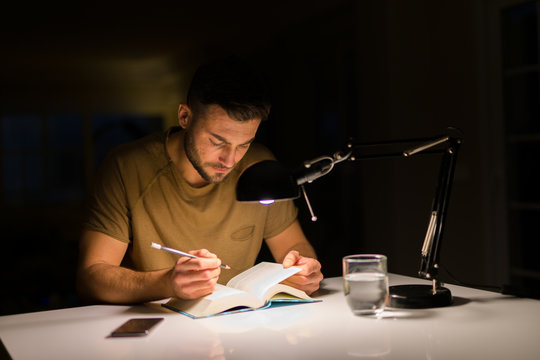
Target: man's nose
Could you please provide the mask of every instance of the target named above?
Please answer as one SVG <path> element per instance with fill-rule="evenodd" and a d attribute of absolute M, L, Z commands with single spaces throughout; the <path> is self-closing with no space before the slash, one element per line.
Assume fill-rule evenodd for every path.
<path fill-rule="evenodd" d="M 236 152 L 234 148 L 230 147 L 226 147 L 221 153 L 219 159 L 221 163 L 225 166 L 229 168 L 233 167 L 235 163 L 235 158 Z"/>

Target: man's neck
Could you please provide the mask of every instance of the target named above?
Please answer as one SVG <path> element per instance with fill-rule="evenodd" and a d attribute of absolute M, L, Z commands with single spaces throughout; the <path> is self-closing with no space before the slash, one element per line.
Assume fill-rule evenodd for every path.
<path fill-rule="evenodd" d="M 184 130 L 181 130 L 170 133 L 167 144 L 167 150 L 172 161 L 176 168 L 189 185 L 193 187 L 198 188 L 208 185 L 208 182 L 201 177 L 189 160 L 186 155 L 184 147 Z"/>

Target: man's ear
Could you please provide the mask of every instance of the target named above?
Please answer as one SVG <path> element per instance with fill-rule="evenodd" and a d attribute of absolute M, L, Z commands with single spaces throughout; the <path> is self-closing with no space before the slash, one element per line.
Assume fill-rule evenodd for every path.
<path fill-rule="evenodd" d="M 181 127 L 185 129 L 188 127 L 192 119 L 192 112 L 188 105 L 184 103 L 179 104 L 178 113 L 178 122 Z"/>

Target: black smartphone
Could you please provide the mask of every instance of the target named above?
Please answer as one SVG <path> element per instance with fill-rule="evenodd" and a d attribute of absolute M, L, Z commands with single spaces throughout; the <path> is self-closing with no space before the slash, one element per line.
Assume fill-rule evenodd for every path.
<path fill-rule="evenodd" d="M 110 334 L 110 337 L 130 337 L 143 336 L 147 335 L 152 328 L 157 324 L 163 320 L 163 318 L 134 318 L 128 320 Z"/>

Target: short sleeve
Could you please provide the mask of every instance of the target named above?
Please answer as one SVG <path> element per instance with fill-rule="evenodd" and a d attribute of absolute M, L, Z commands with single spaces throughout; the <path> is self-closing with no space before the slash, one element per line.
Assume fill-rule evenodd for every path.
<path fill-rule="evenodd" d="M 118 160 L 115 155 L 115 151 L 106 156 L 101 166 L 96 177 L 93 191 L 89 198 L 88 211 L 85 221 L 83 223 L 83 228 L 99 231 L 123 242 L 130 242 L 131 235 L 128 205 L 125 185 L 122 176 Z"/>
<path fill-rule="evenodd" d="M 264 239 L 269 238 L 278 235 L 291 225 L 295 221 L 297 217 L 298 212 L 297 208 L 292 200 L 277 202 L 271 205 L 265 205 L 270 207 L 268 213 L 264 231 Z"/>

